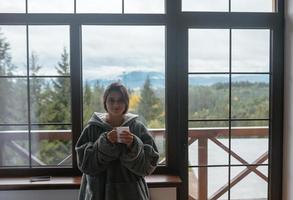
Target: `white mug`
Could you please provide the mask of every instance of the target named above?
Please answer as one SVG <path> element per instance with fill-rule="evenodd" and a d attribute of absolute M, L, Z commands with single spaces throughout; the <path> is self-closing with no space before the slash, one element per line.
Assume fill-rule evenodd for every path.
<path fill-rule="evenodd" d="M 127 126 L 123 126 L 125 127 L 122 126 L 120 127 L 116 127 L 117 137 L 117 142 L 120 143 L 121 143 L 120 133 L 121 134 L 122 134 L 124 130 L 125 131 L 128 131 L 129 133 L 129 127 Z"/>

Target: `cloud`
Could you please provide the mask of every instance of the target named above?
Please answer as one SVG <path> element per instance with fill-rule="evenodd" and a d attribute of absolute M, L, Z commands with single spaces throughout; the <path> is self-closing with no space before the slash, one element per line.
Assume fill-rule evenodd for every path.
<path fill-rule="evenodd" d="M 162 0 L 154 0 L 156 1 L 150 0 L 124 0 L 125 12 L 126 13 L 163 13 L 165 12 L 164 7 L 165 9 L 164 2 L 166 1 Z"/>
<path fill-rule="evenodd" d="M 98 79 L 109 80 L 118 79 L 120 75 L 121 75 L 130 71 L 137 71 L 137 68 L 133 67 L 131 67 L 126 70 L 126 69 L 119 66 L 111 66 L 107 65 L 109 66 L 100 66 L 98 67 L 94 66 L 90 66 L 85 70 L 83 70 L 83 72 L 84 82 L 85 80 L 89 81 Z M 141 71 L 150 71 L 150 69 L 148 68 L 141 68 Z"/>
<path fill-rule="evenodd" d="M 28 12 L 33 13 L 40 13 L 44 12 L 53 13 L 73 13 L 74 11 L 74 0 L 61 0 L 63 1 L 57 0 L 53 0 L 47 1 L 49 0 L 29 0 L 28 3 Z"/>
<path fill-rule="evenodd" d="M 101 75 L 107 78 L 109 69 L 116 76 L 122 73 L 145 70 L 160 72 L 164 72 L 165 68 L 165 26 L 107 26 L 87 25 L 82 27 L 82 47 L 84 79 L 89 79 L 93 76 L 91 72 L 99 70 Z M 189 34 L 189 70 L 195 72 L 227 72 L 229 68 L 229 29 L 190 29 Z M 257 72 L 269 72 L 269 67 L 270 31 L 265 29 L 254 30 L 232 29 L 232 71 Z M 39 59 L 39 64 L 43 66 L 40 74 L 45 75 L 52 75 L 56 74 L 55 67 L 60 59 L 64 46 L 69 50 L 69 26 L 63 25 L 45 26 L 37 26 L 31 25 L 29 28 L 29 51 L 36 53 Z M 16 26 L 2 26 L 1 30 L 11 45 L 12 62 L 25 74 L 26 64 L 26 39 L 25 26 Z"/>
<path fill-rule="evenodd" d="M 228 11 L 229 5 L 229 1 L 227 0 L 203 0 L 205 1 L 199 0 L 182 0 L 182 10 L 185 11 Z"/>
<path fill-rule="evenodd" d="M 269 72 L 270 45 L 270 30 L 246 30 L 242 29 L 238 30 L 234 29 L 236 30 L 232 30 L 232 70 L 235 71 L 259 72 Z"/>
<path fill-rule="evenodd" d="M 76 0 L 77 9 L 77 13 L 122 13 L 122 0 Z"/>
<path fill-rule="evenodd" d="M 14 74 L 22 75 L 26 75 L 26 31 L 25 26 L 0 26 L 0 33 L 2 33 L 1 37 L 4 37 L 6 42 L 8 42 L 10 46 L 9 52 L 11 56 L 12 60 L 11 59 L 12 64 L 18 67 Z"/>
<path fill-rule="evenodd" d="M 25 0 L 21 1 L 17 0 L 8 0 L 10 1 L 4 0 L 0 0 L 0 13 L 24 13 L 25 11 Z"/>
<path fill-rule="evenodd" d="M 229 29 L 190 29 L 189 34 L 189 72 L 229 72 Z M 256 30 L 250 29 L 232 29 L 232 45 L 231 49 L 232 69 L 233 72 L 269 72 L 270 31 L 266 29 L 260 29 Z"/>
<path fill-rule="evenodd" d="M 182 10 L 185 11 L 209 11 L 228 12 L 229 10 L 229 0 L 203 0 L 205 1 L 199 0 L 182 0 Z M 273 1 L 263 0 L 231 0 L 231 11 L 234 12 L 272 12 L 273 8 Z"/>
<path fill-rule="evenodd" d="M 110 68 L 115 65 L 116 73 L 124 71 L 125 72 L 136 71 L 146 69 L 149 71 L 164 71 L 165 65 L 165 49 L 164 26 L 83 26 L 82 32 L 83 38 L 82 46 L 83 46 L 82 52 L 83 56 L 83 67 L 84 71 L 91 70 L 92 66 L 102 71 L 102 74 L 107 74 L 107 72 L 102 70 L 108 70 L 107 66 Z"/>
<path fill-rule="evenodd" d="M 28 0 L 28 12 L 31 13 L 74 13 L 74 0 L 49 0 Z M 122 0 L 76 0 L 77 13 L 122 13 Z M 164 13 L 164 0 L 158 0 L 154 1 L 150 0 L 124 0 L 124 5 L 125 13 Z M 25 0 L 19 1 L 21 0 L 0 0 L 0 12 L 5 13 L 25 13 Z"/>

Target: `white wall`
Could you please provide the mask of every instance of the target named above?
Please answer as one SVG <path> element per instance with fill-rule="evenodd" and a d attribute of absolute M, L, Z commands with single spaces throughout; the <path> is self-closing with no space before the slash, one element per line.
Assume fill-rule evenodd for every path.
<path fill-rule="evenodd" d="M 26 190 L 22 191 L 18 190 L 19 191 L 0 191 L 0 200 L 77 200 L 78 192 L 78 190 Z M 150 190 L 151 196 L 151 200 L 176 200 L 176 188 L 151 188 Z"/>
<path fill-rule="evenodd" d="M 293 61 L 293 3 L 289 0 L 285 0 L 285 98 L 284 96 L 285 101 L 284 116 L 284 160 L 283 165 L 284 163 L 283 174 L 283 200 L 293 200 L 293 190 L 291 189 L 293 186 L 293 134 L 292 136 L 293 130 L 293 108 L 292 104 L 293 100 L 293 71 L 292 67 Z"/>

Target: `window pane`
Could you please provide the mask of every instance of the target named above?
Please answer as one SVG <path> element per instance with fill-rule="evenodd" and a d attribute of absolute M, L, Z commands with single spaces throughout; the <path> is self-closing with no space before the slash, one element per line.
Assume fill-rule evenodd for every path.
<path fill-rule="evenodd" d="M 232 72 L 269 72 L 270 66 L 269 67 L 270 55 L 270 30 L 232 30 Z"/>
<path fill-rule="evenodd" d="M 76 0 L 77 13 L 122 13 L 122 0 Z"/>
<path fill-rule="evenodd" d="M 29 165 L 28 136 L 28 127 L 26 126 L 0 126 L 0 150 L 1 154 L 0 159 L 0 167 L 7 167 L 22 166 L 24 167 Z"/>
<path fill-rule="evenodd" d="M 244 196 L 247 199 L 268 199 L 268 181 L 267 183 L 268 175 L 268 167 L 266 166 L 258 166 L 252 168 L 255 169 L 261 172 L 261 174 L 257 174 L 254 172 L 245 167 L 231 167 L 231 178 L 230 183 L 232 186 L 232 183 L 236 183 L 236 185 L 232 187 L 230 192 L 231 198 L 231 200 L 234 200 L 243 199 Z M 243 173 L 245 172 L 248 174 L 244 176 L 244 177 L 240 175 L 241 171 Z M 249 171 L 251 173 L 247 173 Z M 240 178 L 240 181 L 236 181 L 239 180 Z"/>
<path fill-rule="evenodd" d="M 234 164 L 241 164 L 239 165 L 246 164 L 268 164 L 269 138 L 269 129 L 267 121 L 232 121 L 231 140 L 231 149 L 232 153 L 231 158 L 231 163 Z M 237 159 L 233 154 L 234 153 L 242 159 Z"/>
<path fill-rule="evenodd" d="M 26 79 L 24 78 L 0 78 L 0 103 L 1 107 L 0 123 L 7 124 L 9 123 L 14 124 L 27 123 L 28 120 L 27 111 L 28 106 L 27 101 L 27 86 Z"/>
<path fill-rule="evenodd" d="M 188 170 L 189 176 L 189 199 L 194 199 L 198 200 L 207 199 L 219 199 L 224 200 L 228 199 L 228 192 L 225 191 L 225 187 L 229 180 L 228 172 L 228 168 L 226 167 L 200 167 L 198 168 L 189 168 L 189 172 Z"/>
<path fill-rule="evenodd" d="M 265 119 L 269 117 L 269 75 L 232 75 L 231 102 L 231 112 L 232 118 L 257 119 Z"/>
<path fill-rule="evenodd" d="M 0 26 L 0 36 L 1 54 L 2 54 L 0 58 L 0 76 L 11 75 L 26 75 L 27 73 L 26 52 L 26 30 L 25 26 Z"/>
<path fill-rule="evenodd" d="M 189 75 L 189 101 L 188 105 L 189 109 L 189 120 L 204 119 L 227 119 L 229 114 L 229 75 Z"/>
<path fill-rule="evenodd" d="M 0 0 L 0 13 L 25 13 L 25 0 L 8 0 L 10 1 L 4 0 Z"/>
<path fill-rule="evenodd" d="M 65 125 L 52 126 L 51 124 L 46 126 L 32 126 L 31 137 L 31 150 L 32 158 L 31 156 L 33 166 L 39 166 L 37 167 L 43 166 L 45 167 L 49 165 L 54 166 L 72 166 L 72 142 L 71 138 L 72 138 L 71 126 Z"/>
<path fill-rule="evenodd" d="M 189 29 L 189 72 L 229 72 L 229 30 L 225 29 Z"/>
<path fill-rule="evenodd" d="M 164 0 L 124 0 L 124 12 L 127 13 L 164 13 L 165 11 L 165 9 Z"/>
<path fill-rule="evenodd" d="M 228 12 L 229 10 L 229 0 L 190 0 L 182 0 L 182 11 L 213 11 L 224 12 Z"/>
<path fill-rule="evenodd" d="M 276 4 L 275 0 L 231 0 L 231 11 L 234 12 L 274 12 L 275 10 L 275 4 Z"/>
<path fill-rule="evenodd" d="M 69 26 L 29 26 L 29 38 L 30 60 L 30 75 L 51 75 L 62 76 L 70 74 L 69 59 Z M 63 69 L 61 71 L 57 70 L 61 68 Z"/>
<path fill-rule="evenodd" d="M 44 78 L 30 78 L 30 89 L 31 123 L 71 123 L 71 95 L 70 90 L 71 92 L 70 79 L 68 78 L 63 78 L 54 78 L 50 79 Z"/>
<path fill-rule="evenodd" d="M 106 86 L 115 81 L 121 81 L 128 89 L 130 96 L 129 112 L 139 114 L 141 120 L 149 128 L 152 133 L 165 131 L 165 37 L 165 27 L 161 26 L 83 26 L 82 30 L 83 80 L 83 107 L 84 125 L 94 111 L 105 112 L 102 103 L 102 96 Z M 158 145 L 160 150 L 161 160 L 165 158 L 165 151 L 163 137 L 159 137 L 161 141 Z"/>
<path fill-rule="evenodd" d="M 227 121 L 216 121 L 212 122 L 189 122 L 189 132 L 188 130 L 189 135 L 188 139 L 189 149 L 189 166 L 193 166 L 220 165 L 228 165 L 229 140 L 229 131 L 228 127 L 229 125 Z"/>
<path fill-rule="evenodd" d="M 51 1 L 45 0 L 28 0 L 28 12 L 31 13 L 73 13 L 74 11 L 74 0 L 49 0 Z"/>

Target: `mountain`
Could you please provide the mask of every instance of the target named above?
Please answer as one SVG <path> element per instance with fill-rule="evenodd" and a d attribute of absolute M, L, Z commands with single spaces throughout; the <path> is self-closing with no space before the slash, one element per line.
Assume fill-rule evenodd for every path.
<path fill-rule="evenodd" d="M 154 88 L 164 88 L 165 82 L 165 77 L 163 73 L 159 72 L 132 71 L 128 73 L 124 73 L 120 75 L 115 79 L 110 80 L 108 79 L 100 79 L 99 82 L 101 85 L 106 86 L 115 81 L 120 81 L 127 87 L 133 89 L 138 89 L 142 87 L 147 77 L 149 77 L 151 83 Z M 212 85 L 216 83 L 224 83 L 229 81 L 229 75 L 190 75 L 188 80 L 190 85 L 202 85 L 207 86 Z M 269 82 L 268 75 L 232 75 L 232 81 L 235 82 L 249 81 L 250 82 L 262 82 L 267 83 Z M 93 85 L 97 80 L 91 80 L 89 85 Z"/>
<path fill-rule="evenodd" d="M 133 89 L 138 89 L 142 87 L 147 77 L 149 77 L 150 81 L 151 81 L 152 87 L 156 88 L 160 88 L 164 87 L 165 83 L 165 78 L 163 73 L 157 72 L 150 72 L 136 71 L 132 71 L 132 72 L 121 74 L 123 75 L 119 75 L 116 79 L 110 79 L 112 80 L 106 79 L 99 80 L 100 84 L 104 86 L 106 86 L 115 81 L 120 81 L 127 87 Z M 93 80 L 89 82 L 91 86 L 93 84 L 97 81 L 97 80 Z"/>
<path fill-rule="evenodd" d="M 229 81 L 229 75 L 191 75 L 189 78 L 189 85 L 200 85 L 207 86 L 212 85 L 218 83 L 228 83 Z M 232 75 L 232 83 L 235 82 L 249 82 L 253 83 L 258 82 L 269 83 L 268 75 Z"/>

